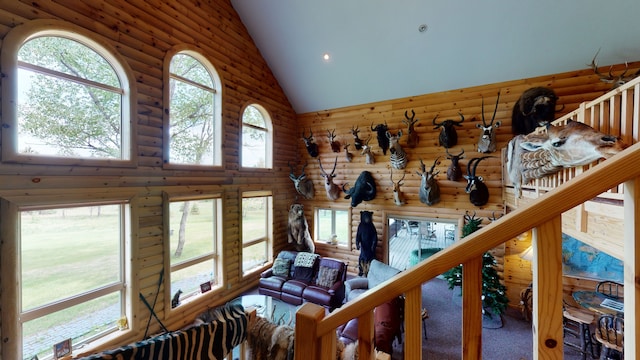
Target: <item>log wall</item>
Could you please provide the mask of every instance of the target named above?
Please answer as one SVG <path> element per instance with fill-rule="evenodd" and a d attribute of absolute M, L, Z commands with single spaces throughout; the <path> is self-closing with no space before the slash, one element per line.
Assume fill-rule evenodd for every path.
<path fill-rule="evenodd" d="M 140 340 L 150 314 L 136 294 L 140 290 L 149 303 L 153 303 L 160 270 L 163 266 L 163 192 L 194 190 L 202 187 L 223 193 L 224 227 L 223 233 L 224 289 L 206 294 L 202 299 L 169 314 L 165 300 L 171 298 L 163 293 L 158 298 L 155 311 L 169 329 L 179 328 L 192 321 L 196 314 L 210 307 L 222 304 L 257 284 L 258 272 L 243 278 L 241 266 L 241 225 L 240 202 L 241 192 L 247 190 L 270 190 L 273 194 L 274 218 L 274 254 L 286 246 L 287 211 L 295 193 L 288 177 L 287 161 L 297 159 L 297 144 L 291 140 L 298 133 L 292 124 L 295 114 L 286 97 L 229 1 L 111 0 L 80 1 L 70 0 L 37 0 L 33 1 L 0 1 L 0 40 L 15 27 L 36 19 L 55 19 L 74 24 L 89 31 L 118 51 L 133 71 L 137 84 L 137 119 L 135 139 L 136 147 L 135 168 L 77 167 L 54 165 L 0 164 L 0 196 L 81 193 L 89 194 L 101 191 L 117 195 L 125 191 L 136 196 L 138 208 L 133 211 L 133 228 L 138 230 L 133 242 L 132 273 L 138 288 L 133 289 L 134 317 L 130 322 L 134 328 L 124 337 L 114 338 L 109 346 Z M 173 48 L 185 45 L 197 48 L 214 65 L 222 81 L 223 161 L 222 168 L 190 171 L 163 169 L 163 92 L 163 63 L 165 54 Z M 243 170 L 239 164 L 241 121 L 241 110 L 249 103 L 261 104 L 269 113 L 273 124 L 274 150 L 273 170 Z M 152 320 L 150 333 L 159 332 L 158 322 Z M 13 335 L 7 330 L 1 332 L 4 340 Z M 6 358 L 14 358 L 13 354 L 4 354 Z"/>

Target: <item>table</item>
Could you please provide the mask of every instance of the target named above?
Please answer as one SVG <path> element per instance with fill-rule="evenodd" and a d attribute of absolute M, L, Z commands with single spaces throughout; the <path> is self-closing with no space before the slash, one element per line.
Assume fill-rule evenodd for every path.
<path fill-rule="evenodd" d="M 295 317 L 296 307 L 274 298 L 270 296 L 264 295 L 250 294 L 252 295 L 243 295 L 230 301 L 230 303 L 237 303 L 242 305 L 245 309 L 252 307 L 256 309 L 257 315 L 267 319 L 278 325 L 288 325 L 292 326 L 295 322 Z"/>
<path fill-rule="evenodd" d="M 577 291 L 572 294 L 573 297 L 579 305 L 587 309 L 603 315 L 612 315 L 620 317 L 624 317 L 624 310 L 619 311 L 609 307 L 603 306 L 601 303 L 607 299 L 613 300 L 619 303 L 623 303 L 623 298 L 614 299 L 607 296 L 601 293 L 594 291 Z"/>

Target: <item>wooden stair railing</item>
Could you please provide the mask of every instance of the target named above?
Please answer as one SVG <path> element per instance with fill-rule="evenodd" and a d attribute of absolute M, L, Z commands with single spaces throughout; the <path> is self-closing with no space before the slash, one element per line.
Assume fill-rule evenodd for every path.
<path fill-rule="evenodd" d="M 625 295 L 625 316 L 627 323 L 625 334 L 625 353 L 628 358 L 640 358 L 640 351 L 636 346 L 640 339 L 635 320 L 640 313 L 640 294 L 636 279 L 640 279 L 640 211 L 635 210 L 640 207 L 640 143 L 636 143 L 618 155 L 565 182 L 543 196 L 488 225 L 371 290 L 326 316 L 323 308 L 310 303 L 304 304 L 296 314 L 296 333 L 295 360 L 336 359 L 336 327 L 354 318 L 359 318 L 359 350 L 362 358 L 373 358 L 373 308 L 400 295 L 405 294 L 405 331 L 404 356 L 408 359 L 420 359 L 422 355 L 422 343 L 420 310 L 422 306 L 421 284 L 459 264 L 463 263 L 462 359 L 481 359 L 482 350 L 481 341 L 482 330 L 481 309 L 481 257 L 483 253 L 529 230 L 534 228 L 533 294 L 533 359 L 563 359 L 562 308 L 561 219 L 562 213 L 622 184 L 625 210 L 625 257 L 624 261 Z M 634 80 L 636 89 L 640 82 Z"/>

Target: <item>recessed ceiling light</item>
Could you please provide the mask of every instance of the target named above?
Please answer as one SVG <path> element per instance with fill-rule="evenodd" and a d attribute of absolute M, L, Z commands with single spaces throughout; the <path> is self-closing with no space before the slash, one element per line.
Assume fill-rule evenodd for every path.
<path fill-rule="evenodd" d="M 418 28 L 419 32 L 423 32 L 427 31 L 428 27 L 427 24 L 420 24 Z"/>
<path fill-rule="evenodd" d="M 323 54 L 323 58 L 325 61 L 329 61 L 331 58 L 330 54 L 329 53 L 325 53 Z"/>

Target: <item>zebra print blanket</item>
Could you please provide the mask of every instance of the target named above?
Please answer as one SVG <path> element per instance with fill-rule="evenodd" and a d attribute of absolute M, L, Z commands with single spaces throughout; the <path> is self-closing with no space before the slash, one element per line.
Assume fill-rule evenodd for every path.
<path fill-rule="evenodd" d="M 115 349 L 110 350 L 83 358 L 83 360 L 207 360 L 212 359 L 221 360 L 236 346 L 246 340 L 248 318 L 242 306 L 238 304 L 231 304 L 208 311 L 211 321 L 190 328 L 165 334 Z"/>

